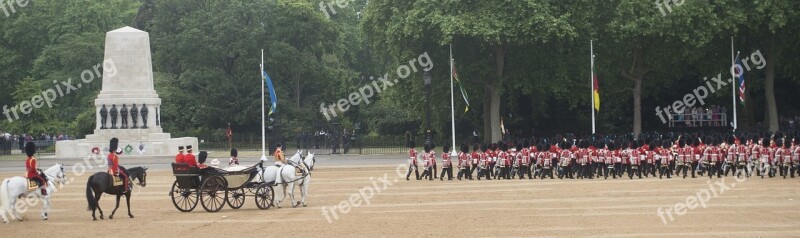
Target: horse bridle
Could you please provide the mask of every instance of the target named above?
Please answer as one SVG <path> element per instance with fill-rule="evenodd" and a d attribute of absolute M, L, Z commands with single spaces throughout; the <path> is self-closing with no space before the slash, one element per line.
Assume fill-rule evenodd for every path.
<path fill-rule="evenodd" d="M 48 176 L 48 180 L 53 180 L 60 184 L 65 184 L 66 180 L 66 174 L 64 170 L 63 166 L 60 166 L 60 173 L 55 176 L 56 179 L 51 179 L 52 176 L 45 173 L 43 173 L 47 178 Z"/>
<path fill-rule="evenodd" d="M 138 180 L 140 181 L 138 182 L 134 182 L 135 177 L 131 176 L 128 177 L 129 182 L 132 184 L 133 184 L 137 185 L 141 187 L 145 187 L 146 186 L 142 184 L 144 184 L 143 181 L 146 180 L 146 176 L 147 174 L 145 169 L 142 169 L 142 178 Z"/>

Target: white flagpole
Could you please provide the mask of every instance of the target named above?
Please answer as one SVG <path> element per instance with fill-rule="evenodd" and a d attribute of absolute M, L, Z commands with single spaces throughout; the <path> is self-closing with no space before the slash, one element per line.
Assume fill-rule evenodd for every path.
<path fill-rule="evenodd" d="M 592 134 L 595 134 L 596 130 L 595 123 L 595 111 L 594 104 L 595 106 L 594 91 L 594 61 L 593 46 L 593 42 L 594 41 L 590 40 L 590 54 L 591 60 L 590 67 L 591 65 L 590 73 L 591 71 L 590 76 L 591 104 L 590 106 L 592 119 Z"/>
<path fill-rule="evenodd" d="M 451 100 L 451 124 L 452 132 L 451 137 L 452 135 L 452 149 L 451 156 L 457 156 L 455 138 L 455 125 L 454 108 L 455 110 L 454 103 L 454 95 L 453 74 L 453 65 L 454 61 L 452 53 L 452 45 L 450 45 L 450 78 Z"/>
<path fill-rule="evenodd" d="M 738 82 L 736 77 L 735 76 L 735 72 L 732 71 L 732 93 L 733 105 L 732 103 L 733 111 L 733 132 L 734 130 L 735 132 L 738 127 L 737 117 L 737 113 L 736 94 L 737 96 L 736 90 Z M 731 37 L 731 50 L 732 62 L 731 67 L 735 67 L 734 44 L 734 40 L 732 35 Z M 739 72 L 742 73 L 744 72 Z"/>
<path fill-rule="evenodd" d="M 265 132 L 265 108 L 264 110 L 265 105 L 264 90 L 265 84 L 263 76 L 264 66 L 264 51 L 262 48 L 261 53 L 261 60 L 260 69 L 261 71 L 259 72 L 261 81 L 261 90 L 262 120 L 262 125 L 261 129 L 262 135 L 262 152 L 261 161 L 266 161 L 267 159 L 266 151 Z"/>

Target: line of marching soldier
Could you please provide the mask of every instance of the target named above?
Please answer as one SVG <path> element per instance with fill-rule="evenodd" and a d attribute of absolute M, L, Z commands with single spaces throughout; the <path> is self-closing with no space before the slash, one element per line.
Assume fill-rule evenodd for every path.
<path fill-rule="evenodd" d="M 451 157 L 448 146 L 444 146 L 441 156 L 442 166 L 441 174 L 437 175 L 437 156 L 432 145 L 426 145 L 423 153 L 418 153 L 411 142 L 407 181 L 413 171 L 417 180 L 428 179 L 453 180 L 453 168 L 457 169 L 456 179 L 513 179 L 556 178 L 583 179 L 628 177 L 629 179 L 650 177 L 667 178 L 678 176 L 683 178 L 700 176 L 719 177 L 731 175 L 739 177 L 743 176 L 794 177 L 800 174 L 800 147 L 797 136 L 785 136 L 777 133 L 772 135 L 767 134 L 757 135 L 724 135 L 718 134 L 710 136 L 683 134 L 685 135 L 644 135 L 639 139 L 625 137 L 587 138 L 583 139 L 560 137 L 550 140 L 519 141 L 516 145 L 509 143 L 475 144 L 471 148 L 466 144 L 461 144 L 459 155 Z M 424 166 L 420 176 L 418 164 L 419 160 Z"/>

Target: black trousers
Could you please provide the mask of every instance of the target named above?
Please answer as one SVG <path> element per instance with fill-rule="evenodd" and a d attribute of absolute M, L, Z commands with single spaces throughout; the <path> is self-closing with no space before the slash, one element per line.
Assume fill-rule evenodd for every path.
<path fill-rule="evenodd" d="M 528 177 L 530 179 L 532 179 L 532 175 L 530 167 L 527 165 L 523 165 L 519 167 L 518 176 L 519 174 L 519 179 L 523 179 L 525 175 L 526 173 Z"/>
<path fill-rule="evenodd" d="M 462 177 L 462 176 L 466 179 L 472 179 L 472 175 L 470 171 L 471 171 L 471 167 L 464 167 L 460 168 L 456 178 L 460 180 Z"/>
<path fill-rule="evenodd" d="M 469 172 L 468 170 L 469 178 L 472 178 L 472 175 L 478 166 L 478 165 L 473 163 L 471 166 Z"/>
<path fill-rule="evenodd" d="M 408 180 L 411 174 L 412 170 L 414 171 L 416 176 L 414 177 L 418 180 L 421 179 L 420 176 L 418 169 L 418 166 L 414 164 L 409 164 L 409 167 L 406 179 Z"/>
<path fill-rule="evenodd" d="M 616 165 L 612 164 L 604 164 L 603 168 L 604 172 L 604 179 L 607 179 L 610 174 L 612 175 L 612 178 L 616 178 Z"/>
<path fill-rule="evenodd" d="M 448 176 L 448 180 L 452 180 L 453 176 L 452 170 L 453 171 L 452 167 L 446 167 L 448 168 L 443 167 L 442 170 L 442 171 L 439 177 L 440 179 L 444 179 L 444 175 L 447 174 Z"/>
<path fill-rule="evenodd" d="M 543 179 L 548 176 L 552 179 L 554 179 L 553 170 L 552 172 L 552 167 L 548 167 L 550 168 L 542 168 L 541 173 L 541 179 Z"/>

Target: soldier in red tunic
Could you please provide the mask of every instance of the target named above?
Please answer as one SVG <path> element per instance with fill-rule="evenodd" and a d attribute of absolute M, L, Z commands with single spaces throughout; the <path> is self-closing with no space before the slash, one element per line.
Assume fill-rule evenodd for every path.
<path fill-rule="evenodd" d="M 417 152 L 415 149 L 415 142 L 410 140 L 409 145 L 410 149 L 409 150 L 409 168 L 407 174 L 407 180 L 411 180 L 409 178 L 413 169 L 414 173 L 415 171 L 415 176 L 416 180 L 421 180 L 421 178 L 418 170 L 418 166 L 417 157 L 418 157 Z"/>
<path fill-rule="evenodd" d="M 671 149 L 672 145 L 671 146 L 670 140 L 665 140 L 657 150 L 658 158 L 656 162 L 659 170 L 659 177 L 661 180 L 665 174 L 669 180 L 671 177 L 672 173 L 671 169 L 670 169 L 674 159 Z"/>
<path fill-rule="evenodd" d="M 468 174 L 471 179 L 472 175 L 477 168 L 478 170 L 479 163 L 481 156 L 479 150 L 479 144 L 475 143 L 473 146 L 471 155 L 470 156 L 471 164 L 470 171 L 468 171 Z M 480 179 L 480 175 L 478 175 L 479 180 Z"/>
<path fill-rule="evenodd" d="M 800 143 L 800 137 L 796 136 L 792 138 L 791 147 L 791 151 L 792 167 L 790 173 L 791 173 L 791 177 L 794 178 L 796 173 L 800 175 L 800 145 L 797 144 Z"/>
<path fill-rule="evenodd" d="M 188 145 L 187 147 L 186 145 L 187 152 L 188 153 L 184 155 L 184 163 L 188 164 L 189 167 L 198 167 L 197 164 L 196 158 L 193 154 L 192 145 Z M 277 151 L 276 154 L 277 156 Z"/>
<path fill-rule="evenodd" d="M 458 154 L 458 167 L 459 169 L 457 177 L 460 181 L 463 175 L 466 179 L 468 179 L 473 180 L 470 171 L 471 156 L 469 153 L 469 148 L 466 144 L 462 144 L 460 148 L 461 151 Z"/>
<path fill-rule="evenodd" d="M 525 142 L 519 145 L 518 148 L 520 155 L 520 160 L 521 164 L 519 166 L 519 179 L 523 179 L 527 173 L 527 175 L 528 179 L 532 179 L 531 166 L 531 156 L 532 152 L 529 149 L 530 145 L 529 142 L 525 141 Z"/>
<path fill-rule="evenodd" d="M 436 158 L 436 154 L 434 150 L 432 150 L 436 147 L 432 144 L 430 146 L 429 159 L 430 165 L 429 165 L 431 169 L 433 178 L 434 179 L 438 178 L 438 171 Z"/>
<path fill-rule="evenodd" d="M 488 147 L 486 144 L 482 144 L 481 147 L 481 152 L 479 155 L 478 176 L 478 180 L 479 180 L 483 177 L 488 180 L 491 180 L 490 172 L 490 154 L 488 151 Z"/>
<path fill-rule="evenodd" d="M 781 138 L 776 138 L 774 141 L 775 146 L 776 146 L 773 153 L 774 153 L 774 164 L 779 172 L 779 176 L 784 176 L 785 179 L 784 172 L 784 157 L 786 153 L 785 154 L 786 151 L 783 144 L 783 139 Z"/>
<path fill-rule="evenodd" d="M 448 180 L 452 180 L 453 176 L 452 171 L 452 163 L 450 155 L 450 150 L 449 145 L 445 145 L 443 148 L 443 152 L 441 156 L 443 161 L 442 166 L 442 171 L 439 177 L 440 181 L 444 179 L 444 175 L 447 174 L 448 176 Z"/>
<path fill-rule="evenodd" d="M 630 180 L 635 176 L 638 176 L 640 180 L 642 177 L 642 171 L 640 162 L 641 162 L 640 158 L 639 146 L 638 142 L 634 140 L 630 142 L 628 154 L 628 161 L 627 172 Z"/>
<path fill-rule="evenodd" d="M 175 163 L 179 164 L 181 163 L 185 163 L 184 158 L 184 146 L 179 146 L 178 149 L 179 149 L 179 153 L 175 156 Z"/>
<path fill-rule="evenodd" d="M 34 181 L 38 184 L 41 189 L 41 194 L 45 196 L 47 195 L 47 183 L 45 179 L 40 174 L 40 170 L 38 169 L 38 165 L 37 160 L 34 156 L 36 152 L 36 145 L 32 142 L 27 142 L 24 148 L 27 156 L 26 163 L 26 178 Z"/>
<path fill-rule="evenodd" d="M 769 177 L 773 177 L 772 169 L 772 163 L 774 156 L 773 150 L 770 145 L 770 138 L 766 135 L 761 141 L 761 145 L 759 151 L 760 159 L 759 164 L 761 165 L 759 171 L 759 176 L 763 178 L 766 173 Z"/>
<path fill-rule="evenodd" d="M 123 171 L 119 169 L 119 159 L 118 155 L 122 152 L 120 148 L 118 148 L 118 142 L 119 142 L 117 138 L 111 138 L 109 148 L 110 152 L 107 158 L 108 160 L 108 173 L 113 176 L 119 176 L 123 183 L 123 190 L 128 193 L 130 190 L 128 183 L 128 175 Z"/>
<path fill-rule="evenodd" d="M 435 155 L 436 154 L 432 155 L 432 150 L 431 145 L 427 144 L 424 147 L 424 151 L 425 151 L 422 155 L 423 162 L 425 163 L 425 169 L 423 172 L 422 177 L 424 178 L 428 178 L 429 180 L 433 180 L 432 169 L 433 164 L 432 160 L 435 160 Z"/>

